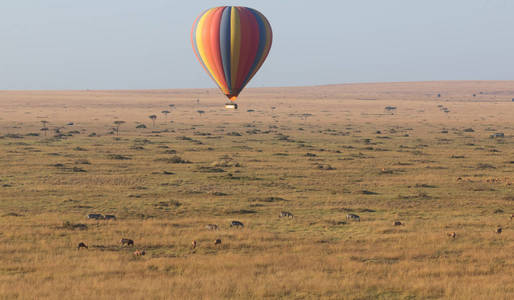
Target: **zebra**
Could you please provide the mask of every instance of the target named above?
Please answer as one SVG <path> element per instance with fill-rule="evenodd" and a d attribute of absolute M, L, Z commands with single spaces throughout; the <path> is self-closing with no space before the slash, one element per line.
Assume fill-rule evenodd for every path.
<path fill-rule="evenodd" d="M 360 216 L 359 216 L 355 214 L 347 214 L 346 219 L 349 220 L 358 220 L 360 223 Z"/>
<path fill-rule="evenodd" d="M 104 219 L 104 216 L 101 214 L 88 214 L 87 217 L 89 219 L 93 219 L 97 220 Z"/>
<path fill-rule="evenodd" d="M 242 222 L 238 221 L 232 221 L 230 225 L 230 227 L 244 227 L 244 224 Z"/>

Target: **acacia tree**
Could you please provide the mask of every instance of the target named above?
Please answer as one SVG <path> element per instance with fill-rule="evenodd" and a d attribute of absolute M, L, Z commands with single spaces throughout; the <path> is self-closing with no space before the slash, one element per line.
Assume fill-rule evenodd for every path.
<path fill-rule="evenodd" d="M 151 115 L 148 117 L 152 120 L 153 124 L 153 128 L 155 128 L 155 121 L 157 118 L 157 116 L 155 115 Z"/>
<path fill-rule="evenodd" d="M 114 129 L 116 132 L 117 137 L 119 134 L 119 129 L 121 125 L 125 123 L 125 121 L 119 120 L 115 121 L 114 122 L 115 127 Z"/>
<path fill-rule="evenodd" d="M 41 122 L 43 127 L 40 130 L 44 132 L 44 136 L 46 136 L 47 132 L 50 129 L 47 126 L 49 122 L 50 121 L 45 120 L 41 120 L 43 121 L 39 121 Z"/>
<path fill-rule="evenodd" d="M 44 136 L 46 137 L 47 133 L 47 131 L 50 129 L 47 127 L 43 127 L 39 130 L 44 132 Z"/>
<path fill-rule="evenodd" d="M 201 115 L 205 113 L 205 111 L 201 110 L 197 110 L 197 112 Z"/>
<path fill-rule="evenodd" d="M 163 111 L 160 112 L 165 115 L 165 118 L 167 122 L 167 115 L 171 112 L 167 110 L 163 110 Z"/>

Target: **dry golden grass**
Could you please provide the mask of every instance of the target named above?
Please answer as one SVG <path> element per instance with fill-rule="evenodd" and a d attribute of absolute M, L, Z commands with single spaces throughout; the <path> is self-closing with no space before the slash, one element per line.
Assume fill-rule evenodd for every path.
<path fill-rule="evenodd" d="M 216 90 L 128 91 L 0 91 L 0 298 L 117 299 L 125 298 L 220 299 L 274 298 L 309 299 L 514 299 L 514 258 L 513 221 L 508 218 L 514 211 L 514 82 L 485 82 L 446 82 L 359 84 L 316 87 L 249 89 L 241 98 L 239 111 L 227 111 L 222 107 L 223 101 Z M 88 213 L 116 214 L 116 221 L 96 221 L 85 218 Z M 134 239 L 135 247 L 120 246 L 120 238 Z M 123 119 L 118 136 L 111 133 L 114 122 Z M 50 122 L 46 138 L 40 130 L 42 119 Z M 231 220 L 243 221 L 244 229 L 230 228 Z M 359 214 L 361 222 L 345 220 L 348 213 Z M 291 211 L 295 218 L 279 218 L 280 211 Z M 156 128 L 152 128 L 150 114 L 157 114 Z M 218 224 L 217 232 L 206 229 L 206 224 Z M 79 242 L 85 242 L 90 249 L 76 250 Z M 144 250 L 147 255 L 134 257 L 135 249 Z M 496 132 L 504 132 L 504 138 L 489 138 Z M 55 137 L 54 128 L 60 128 L 63 136 Z M 395 105 L 394 115 L 383 109 Z M 72 228 L 76 224 L 85 224 L 88 229 Z M 395 220 L 403 221 L 404 226 L 393 226 Z M 171 112 L 165 121 L 163 109 Z M 499 224 L 504 232 L 494 233 Z M 146 123 L 146 130 L 135 127 Z M 446 235 L 456 231 L 455 239 Z"/>

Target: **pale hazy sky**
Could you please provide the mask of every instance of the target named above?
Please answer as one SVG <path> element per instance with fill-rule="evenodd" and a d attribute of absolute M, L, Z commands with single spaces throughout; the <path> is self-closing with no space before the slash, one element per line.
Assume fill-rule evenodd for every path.
<path fill-rule="evenodd" d="M 0 0 L 0 89 L 139 89 L 215 87 L 196 60 L 190 44 L 190 30 L 195 18 L 206 8 L 224 5 L 249 6 L 262 12 L 271 23 L 274 33 L 274 43 L 267 61 L 249 86 L 316 85 L 321 84 L 357 82 L 479 79 L 484 80 L 514 80 L 514 1 L 510 0 L 299 0 L 212 1 L 198 0 Z"/>

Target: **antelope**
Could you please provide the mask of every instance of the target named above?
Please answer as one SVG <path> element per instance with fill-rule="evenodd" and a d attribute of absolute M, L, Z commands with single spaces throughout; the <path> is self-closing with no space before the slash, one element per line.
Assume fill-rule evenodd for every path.
<path fill-rule="evenodd" d="M 209 230 L 218 230 L 218 225 L 214 224 L 209 224 L 205 226 L 207 227 L 206 228 Z"/>
<path fill-rule="evenodd" d="M 448 236 L 454 238 L 456 238 L 456 232 L 450 232 L 452 233 L 447 233 Z"/>
<path fill-rule="evenodd" d="M 131 246 L 134 246 L 134 241 L 130 239 L 122 238 L 120 241 L 123 247 L 123 245 Z"/>
<path fill-rule="evenodd" d="M 349 220 L 358 220 L 360 223 L 360 216 L 359 216 L 355 214 L 347 214 L 346 219 Z"/>
<path fill-rule="evenodd" d="M 281 218 L 283 217 L 294 218 L 293 214 L 289 212 L 285 211 L 282 211 L 279 216 Z"/>
<path fill-rule="evenodd" d="M 197 244 L 196 240 L 193 240 L 192 243 L 192 249 L 195 249 L 197 245 Z"/>
<path fill-rule="evenodd" d="M 84 242 L 80 242 L 77 247 L 77 250 L 80 250 L 82 248 L 88 249 L 88 247 Z"/>
<path fill-rule="evenodd" d="M 144 256 L 146 254 L 144 250 L 143 251 L 137 250 L 134 252 L 134 256 Z"/>

